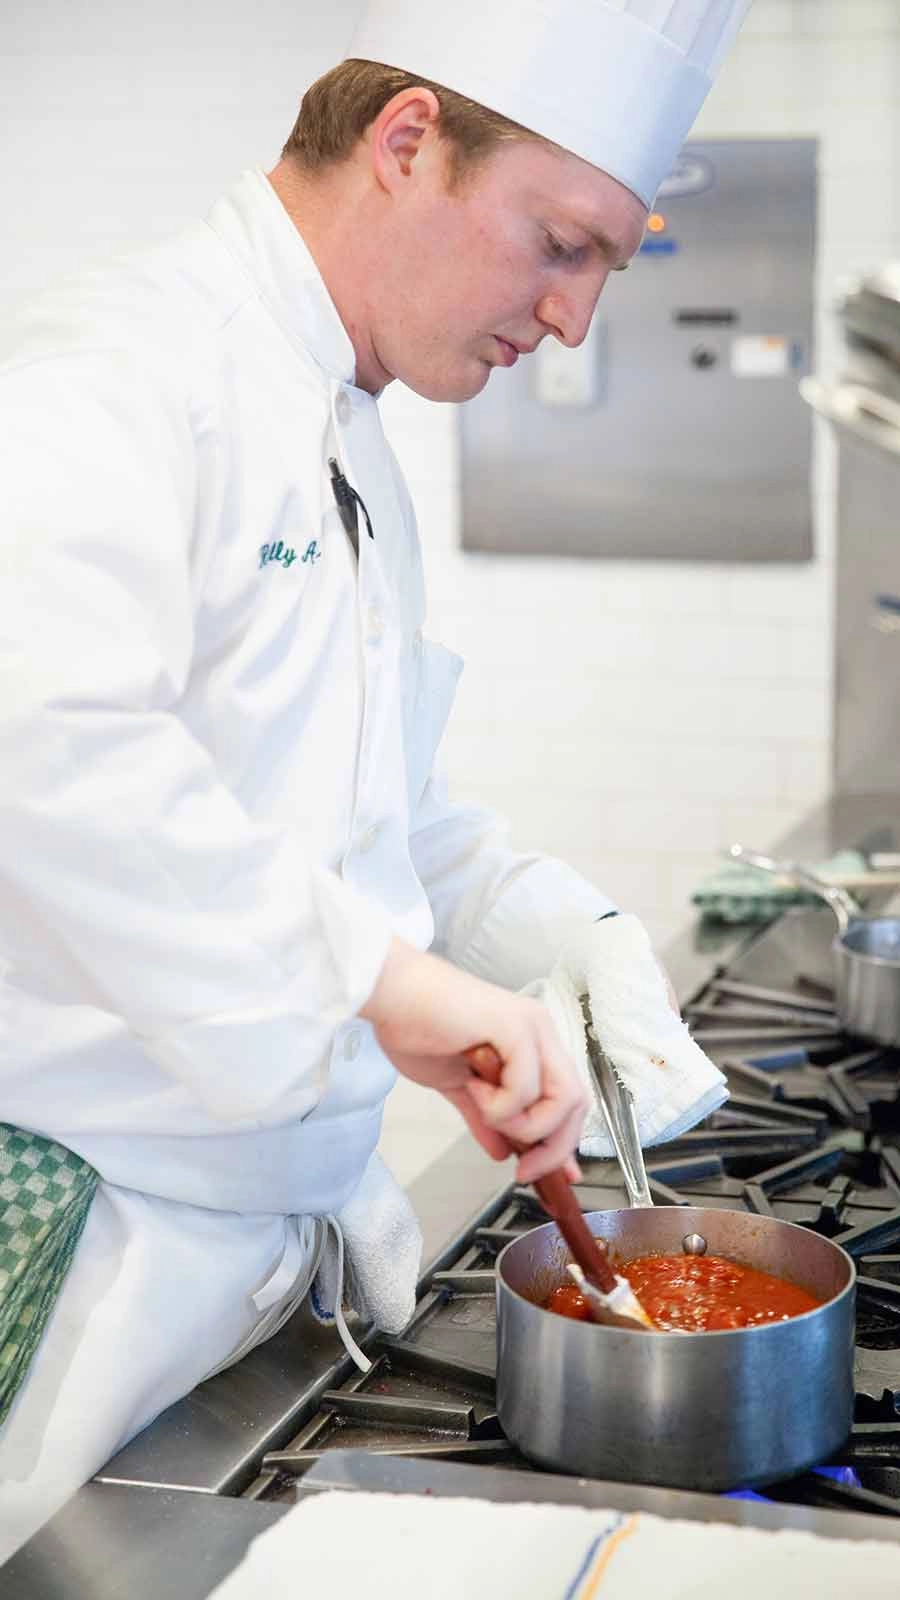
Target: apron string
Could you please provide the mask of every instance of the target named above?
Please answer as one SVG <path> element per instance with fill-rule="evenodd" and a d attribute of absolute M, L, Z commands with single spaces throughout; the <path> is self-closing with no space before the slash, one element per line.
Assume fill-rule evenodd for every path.
<path fill-rule="evenodd" d="M 355 1341 L 347 1326 L 343 1311 L 344 1251 L 344 1241 L 341 1227 L 336 1217 L 330 1213 L 325 1216 L 326 1225 L 333 1230 L 337 1252 L 337 1282 L 334 1312 L 336 1326 L 345 1349 L 361 1372 L 368 1373 L 372 1367 L 372 1363 Z"/>

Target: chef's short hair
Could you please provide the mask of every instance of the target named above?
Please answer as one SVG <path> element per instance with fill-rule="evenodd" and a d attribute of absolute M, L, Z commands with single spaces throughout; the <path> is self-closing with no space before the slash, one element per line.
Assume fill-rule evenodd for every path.
<path fill-rule="evenodd" d="M 419 86 L 433 91 L 440 105 L 440 131 L 451 149 L 450 181 L 457 181 L 470 169 L 493 152 L 500 143 L 540 137 L 524 127 L 435 82 L 386 65 L 349 58 L 314 82 L 303 97 L 295 126 L 281 154 L 296 161 L 304 170 L 311 173 L 344 160 L 390 99 L 407 88 Z"/>

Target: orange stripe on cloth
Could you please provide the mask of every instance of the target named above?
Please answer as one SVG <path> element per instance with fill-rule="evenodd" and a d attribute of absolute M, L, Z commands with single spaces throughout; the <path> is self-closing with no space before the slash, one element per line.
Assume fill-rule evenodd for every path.
<path fill-rule="evenodd" d="M 583 1586 L 578 1592 L 578 1600 L 593 1600 L 599 1589 L 603 1577 L 616 1551 L 626 1539 L 637 1531 L 639 1515 L 635 1514 L 628 1518 L 603 1545 L 598 1553 L 597 1561 L 593 1571 L 587 1577 Z"/>

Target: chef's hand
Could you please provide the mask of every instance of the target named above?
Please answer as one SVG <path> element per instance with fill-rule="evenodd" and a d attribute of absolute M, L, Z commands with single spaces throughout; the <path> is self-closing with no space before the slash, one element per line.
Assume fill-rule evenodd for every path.
<path fill-rule="evenodd" d="M 472 977 L 439 958 L 423 954 L 395 938 L 373 993 L 359 1014 L 372 1022 L 379 1044 L 401 1074 L 444 1095 L 460 1112 L 475 1138 L 493 1159 L 503 1160 L 513 1153 L 513 1143 L 531 1147 L 518 1159 L 517 1181 L 528 1184 L 562 1165 L 573 1182 L 581 1176 L 574 1156 L 589 1102 L 586 1091 L 546 1009 L 538 1002 Z M 491 1045 L 503 1064 L 497 1086 L 477 1077 L 463 1053 L 484 1043 Z"/>

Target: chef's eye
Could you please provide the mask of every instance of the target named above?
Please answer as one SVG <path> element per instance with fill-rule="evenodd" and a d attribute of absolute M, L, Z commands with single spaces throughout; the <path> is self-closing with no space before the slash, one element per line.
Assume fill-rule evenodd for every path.
<path fill-rule="evenodd" d="M 566 245 L 548 230 L 545 230 L 545 247 L 546 253 L 551 260 L 558 263 L 572 264 L 578 261 L 582 253 L 582 247 Z"/>

